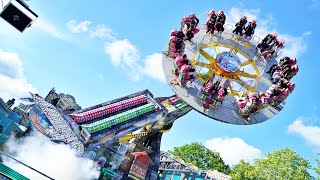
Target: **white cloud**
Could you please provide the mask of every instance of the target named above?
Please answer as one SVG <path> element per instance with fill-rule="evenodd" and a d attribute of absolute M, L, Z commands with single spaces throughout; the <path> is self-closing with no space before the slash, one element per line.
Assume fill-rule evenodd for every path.
<path fill-rule="evenodd" d="M 114 39 L 114 32 L 113 34 L 112 29 L 109 28 L 104 25 L 97 25 L 94 30 L 91 30 L 90 33 L 90 37 L 94 38 L 95 37 L 103 39 Z"/>
<path fill-rule="evenodd" d="M 24 70 L 22 62 L 20 59 L 18 55 L 12 52 L 8 52 L 1 50 L 0 51 L 0 83 L 1 81 L 0 91 L 1 97 L 5 100 L 13 97 L 16 98 L 27 96 L 28 96 L 28 92 L 36 92 L 36 90 L 31 84 L 27 82 L 26 78 L 24 76 Z"/>
<path fill-rule="evenodd" d="M 111 59 L 111 63 L 115 66 L 124 65 L 129 67 L 132 68 L 137 65 L 137 63 L 140 57 L 139 54 L 139 52 L 135 45 L 132 44 L 129 40 L 125 39 L 123 40 L 116 40 L 110 43 L 107 43 L 105 47 L 105 53 L 109 55 Z"/>
<path fill-rule="evenodd" d="M 29 136 L 22 140 L 17 140 L 11 139 L 7 144 L 8 150 L 7 148 L 8 154 L 13 154 L 15 158 L 34 168 L 43 173 L 55 179 L 68 180 L 66 179 L 83 180 L 89 180 L 98 178 L 99 174 L 98 168 L 96 164 L 92 161 L 88 159 L 81 158 L 77 158 L 73 150 L 66 145 L 62 144 L 58 144 L 51 141 L 46 137 L 38 132 L 34 132 L 31 136 Z M 44 179 L 48 179 L 43 176 L 10 159 L 3 156 L 4 164 L 12 168 L 21 173 L 25 176 L 31 179 L 35 179 L 39 180 Z"/>
<path fill-rule="evenodd" d="M 148 56 L 147 55 L 145 59 L 141 59 L 139 50 L 129 40 L 125 39 L 123 40 L 116 40 L 112 42 L 105 45 L 105 53 L 110 56 L 111 63 L 116 67 L 121 67 L 129 76 L 132 80 L 136 81 L 140 80 L 142 76 L 147 75 L 147 76 L 165 83 L 165 78 L 164 73 L 162 69 L 162 57 L 160 53 L 155 53 Z"/>
<path fill-rule="evenodd" d="M 77 33 L 86 32 L 89 30 L 89 25 L 90 27 L 91 22 L 87 20 L 85 20 L 78 22 L 72 19 L 73 20 L 68 21 L 66 25 L 69 30 L 73 33 Z"/>
<path fill-rule="evenodd" d="M 160 53 L 154 53 L 154 54 L 147 56 L 144 61 L 144 64 L 140 70 L 141 73 L 148 76 L 152 78 L 160 81 L 161 82 L 166 82 L 165 79 L 165 75 L 162 66 L 162 54 Z"/>
<path fill-rule="evenodd" d="M 230 165 L 234 165 L 238 163 L 241 159 L 248 162 L 252 162 L 254 159 L 261 158 L 262 154 L 260 150 L 252 146 L 247 144 L 245 141 L 240 138 L 231 138 L 225 137 L 227 138 L 214 138 L 210 140 L 206 141 L 205 146 L 211 150 L 219 152 L 221 156 L 226 163 Z"/>
<path fill-rule="evenodd" d="M 293 134 L 297 134 L 303 138 L 304 140 L 310 144 L 320 148 L 320 127 L 316 126 L 309 125 L 305 125 L 301 119 L 298 119 L 288 126 L 288 132 Z"/>
<path fill-rule="evenodd" d="M 34 22 L 30 27 L 26 29 L 23 33 L 30 34 L 28 33 L 37 35 L 37 33 L 45 33 L 51 36 L 51 37 L 66 41 L 70 41 L 70 37 L 55 24 L 42 16 L 37 19 Z M 4 21 L 0 21 L 0 34 L 2 39 L 0 40 L 7 38 L 9 43 L 21 43 L 25 37 L 24 35 L 20 35 L 22 34 L 12 26 L 6 22 Z M 17 42 L 13 40 L 15 40 L 20 40 Z"/>
<path fill-rule="evenodd" d="M 238 22 L 240 18 L 244 15 L 248 17 L 248 21 L 251 21 L 255 19 L 257 22 L 257 29 L 256 27 L 255 35 L 261 38 L 264 38 L 267 34 L 275 32 L 278 34 L 278 39 L 284 39 L 285 43 L 285 49 L 284 47 L 283 52 L 282 56 L 299 57 L 299 56 L 307 51 L 307 45 L 305 41 L 311 34 L 311 30 L 303 33 L 299 36 L 295 36 L 288 34 L 279 32 L 276 28 L 275 26 L 276 22 L 276 18 L 275 20 L 272 15 L 267 15 L 266 17 L 262 17 L 261 14 L 260 9 L 242 9 L 233 7 L 230 10 L 226 15 L 227 19 L 227 23 L 233 25 L 237 22 Z"/>
<path fill-rule="evenodd" d="M 8 52 L 3 52 L 5 51 L 0 50 L 0 74 L 7 76 L 11 78 L 19 78 L 23 76 L 23 67 L 22 63 L 19 58 L 17 54 Z"/>
<path fill-rule="evenodd" d="M 138 61 L 140 60 L 140 55 L 139 51 L 136 47 L 136 46 L 132 44 L 129 40 L 125 39 L 121 40 L 116 40 L 106 44 L 104 49 L 106 54 L 110 56 L 110 58 L 112 65 L 116 67 L 120 67 L 133 81 L 137 81 L 140 80 L 139 67 Z"/>
<path fill-rule="evenodd" d="M 62 31 L 54 24 L 47 19 L 39 17 L 33 24 L 30 28 L 34 28 L 46 33 L 50 35 L 55 38 L 63 40 L 68 41 L 70 40 L 68 36 Z"/>

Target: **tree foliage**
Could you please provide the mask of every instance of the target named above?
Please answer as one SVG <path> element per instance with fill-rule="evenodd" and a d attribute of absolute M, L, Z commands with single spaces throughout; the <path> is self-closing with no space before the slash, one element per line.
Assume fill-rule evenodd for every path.
<path fill-rule="evenodd" d="M 226 165 L 222 158 L 220 156 L 218 152 L 211 151 L 211 150 L 207 148 L 203 145 L 197 142 L 192 142 L 194 143 L 184 145 L 180 147 L 174 147 L 174 151 L 168 151 L 174 155 L 178 156 L 182 159 L 187 163 L 191 163 L 199 168 L 203 170 L 216 170 L 223 173 L 228 174 L 229 174 L 230 170 L 230 166 Z"/>
<path fill-rule="evenodd" d="M 314 171 L 316 172 L 318 176 L 317 175 L 317 180 L 320 180 L 320 159 L 316 159 L 317 164 L 315 168 L 314 166 Z M 320 156 L 320 153 L 317 154 Z"/>
<path fill-rule="evenodd" d="M 262 159 L 257 159 L 252 165 L 248 163 L 241 162 L 233 167 L 232 170 L 231 175 L 233 179 L 240 180 L 244 179 L 261 180 L 277 179 L 278 180 L 307 180 L 312 178 L 308 171 L 311 167 L 308 159 L 304 158 L 295 152 L 290 148 L 283 148 L 283 149 L 272 151 L 266 154 L 266 157 Z"/>
<path fill-rule="evenodd" d="M 254 171 L 255 171 L 255 169 L 254 165 L 249 163 L 242 160 L 237 164 L 238 165 L 233 166 L 231 173 L 229 175 L 233 178 L 231 179 L 242 180 L 254 180 L 258 179 L 257 176 Z"/>

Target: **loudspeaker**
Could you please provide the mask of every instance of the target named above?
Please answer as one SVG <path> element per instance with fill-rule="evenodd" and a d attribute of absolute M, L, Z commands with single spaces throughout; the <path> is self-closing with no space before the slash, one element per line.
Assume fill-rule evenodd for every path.
<path fill-rule="evenodd" d="M 21 10 L 15 5 L 13 3 L 9 2 L 5 7 L 1 13 L 0 16 L 6 21 L 13 26 L 19 31 L 22 32 L 33 23 L 33 19 L 28 16 Z M 23 7 L 28 11 L 37 17 L 38 16 L 34 13 L 27 7 L 23 4 Z M 20 5 L 22 2 L 18 0 L 15 2 L 18 2 Z"/>

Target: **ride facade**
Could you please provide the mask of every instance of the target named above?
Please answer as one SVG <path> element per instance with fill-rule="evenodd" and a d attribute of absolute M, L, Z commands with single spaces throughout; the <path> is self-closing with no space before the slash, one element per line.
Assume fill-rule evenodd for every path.
<path fill-rule="evenodd" d="M 101 169 L 100 179 L 157 179 L 163 171 L 159 171 L 161 157 L 160 146 L 162 134 L 170 130 L 175 120 L 186 114 L 193 109 L 212 119 L 231 124 L 244 125 L 261 123 L 273 117 L 284 107 L 286 99 L 293 90 L 295 85 L 290 80 L 295 74 L 296 60 L 292 58 L 284 58 L 278 63 L 276 58 L 280 56 L 279 45 L 278 41 L 265 40 L 263 46 L 259 45 L 259 38 L 254 35 L 256 20 L 251 21 L 246 27 L 246 21 L 234 27 L 226 23 L 226 17 L 222 10 L 216 15 L 214 11 L 210 11 L 205 25 L 199 25 L 199 20 L 194 13 L 182 19 L 180 30 L 172 31 L 168 46 L 163 54 L 162 65 L 168 83 L 175 93 L 175 96 L 154 98 L 149 89 L 83 109 L 79 106 L 71 95 L 57 94 L 53 88 L 45 98 L 33 93 L 29 99 L 32 103 L 29 115 L 35 128 L 55 142 L 65 143 L 75 150 L 76 155 L 88 158 L 97 162 Z M 208 172 L 203 177 L 210 178 L 210 174 L 220 174 L 216 172 Z M 199 176 L 203 175 L 204 171 L 195 171 Z M 268 57 L 263 54 L 269 52 Z M 275 77 L 278 72 L 278 78 Z"/>

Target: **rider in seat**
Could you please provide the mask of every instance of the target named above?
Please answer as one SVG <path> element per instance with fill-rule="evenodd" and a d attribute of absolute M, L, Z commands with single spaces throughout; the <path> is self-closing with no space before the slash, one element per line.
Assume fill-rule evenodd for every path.
<path fill-rule="evenodd" d="M 216 21 L 217 17 L 217 15 L 216 15 L 214 10 L 211 10 L 208 15 L 207 21 L 206 22 L 206 26 L 207 30 L 206 33 L 213 34 L 214 34 Z"/>
<path fill-rule="evenodd" d="M 274 101 L 271 98 L 267 97 L 263 91 L 262 91 L 260 92 L 259 93 L 259 97 L 257 102 L 257 106 L 253 109 L 251 113 L 254 114 L 258 114 L 262 109 L 266 107 Z"/>
<path fill-rule="evenodd" d="M 278 69 L 276 69 L 271 76 L 271 82 L 274 84 L 280 81 L 280 80 L 283 76 L 282 77 L 282 72 Z"/>
<path fill-rule="evenodd" d="M 284 48 L 284 40 L 280 40 L 278 41 L 274 42 L 276 43 L 271 44 L 270 48 L 270 52 L 272 56 L 273 57 L 277 57 L 278 55 L 279 50 Z"/>
<path fill-rule="evenodd" d="M 254 33 L 256 26 L 256 20 L 252 20 L 252 22 L 249 22 L 249 23 L 245 29 L 244 32 L 244 39 L 249 40 L 251 39 Z"/>
<path fill-rule="evenodd" d="M 271 45 L 275 43 L 277 40 L 277 34 L 275 33 L 271 33 L 273 34 L 268 34 L 262 41 L 262 42 L 257 45 L 257 49 L 260 49 L 260 52 L 264 52 L 265 50 L 270 49 Z"/>
<path fill-rule="evenodd" d="M 186 38 L 185 40 L 191 40 L 194 36 L 194 34 L 192 33 L 194 25 L 194 24 L 191 23 L 193 22 L 187 22 L 186 24 L 185 22 L 183 29 L 183 33 L 185 34 Z"/>
<path fill-rule="evenodd" d="M 179 72 L 178 82 L 182 87 L 186 85 L 187 81 L 191 81 L 194 80 L 195 76 L 194 78 L 193 74 L 195 71 L 195 69 L 189 64 L 183 64 L 181 67 L 181 68 Z"/>
<path fill-rule="evenodd" d="M 241 116 L 242 116 L 245 121 L 247 121 L 253 109 L 256 107 L 258 98 L 258 94 L 255 92 L 253 93 L 249 93 L 249 95 L 248 96 L 244 96 L 240 97 L 239 96 L 235 96 L 235 99 L 239 107 L 239 112 Z"/>
<path fill-rule="evenodd" d="M 191 25 L 191 31 L 194 36 L 196 34 L 200 31 L 197 27 L 199 23 L 199 20 L 194 13 L 192 13 L 187 17 L 189 17 L 189 21 Z"/>
<path fill-rule="evenodd" d="M 234 28 L 233 33 L 237 35 L 237 36 L 236 40 L 240 41 L 242 37 L 243 33 L 243 31 L 245 28 L 245 26 L 247 22 L 247 17 L 245 16 L 243 16 L 237 24 L 236 22 L 235 29 Z"/>
<path fill-rule="evenodd" d="M 226 17 L 224 13 L 225 12 L 221 10 L 218 14 L 217 17 L 215 28 L 220 34 L 224 31 L 224 27 L 223 27 L 225 23 L 226 19 Z"/>
<path fill-rule="evenodd" d="M 215 93 L 213 95 L 213 100 L 214 98 L 213 105 L 212 103 L 214 109 L 218 109 L 217 108 L 219 101 L 221 105 L 222 104 L 226 95 L 228 94 L 227 88 L 223 87 L 219 87 L 219 90 L 215 91 Z"/>
<path fill-rule="evenodd" d="M 284 78 L 288 80 L 291 80 L 292 77 L 296 75 L 299 70 L 299 68 L 296 64 L 294 65 L 293 65 L 287 68 L 282 71 L 283 73 Z"/>
<path fill-rule="evenodd" d="M 181 23 L 180 30 L 183 31 L 183 29 L 186 23 L 189 23 L 190 21 L 189 17 L 186 16 L 182 18 Z"/>
<path fill-rule="evenodd" d="M 209 94 L 210 97 L 213 93 L 214 89 L 214 87 L 212 81 L 209 81 L 208 79 L 208 81 L 204 83 L 200 90 L 201 91 L 201 95 L 200 100 L 205 101 L 205 100 Z"/>

